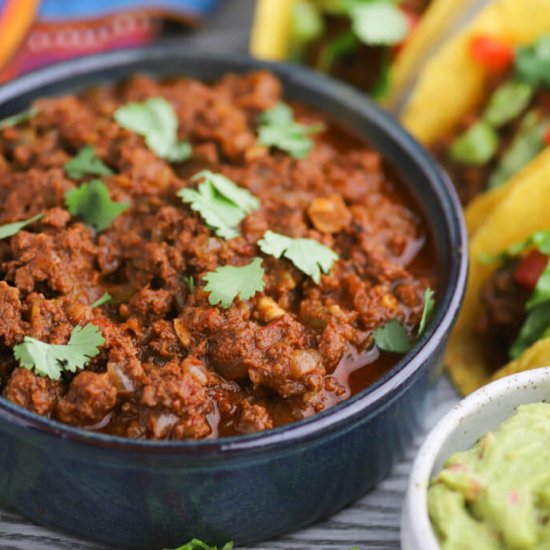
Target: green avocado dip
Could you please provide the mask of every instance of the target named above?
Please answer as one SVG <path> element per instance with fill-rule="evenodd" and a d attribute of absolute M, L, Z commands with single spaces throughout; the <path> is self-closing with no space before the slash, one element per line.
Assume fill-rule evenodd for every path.
<path fill-rule="evenodd" d="M 448 459 L 443 468 L 432 480 L 428 493 L 428 508 L 432 524 L 443 550 L 550 549 L 550 404 L 537 403 L 522 406 L 495 431 L 485 434 L 472 449 L 454 454 Z"/>

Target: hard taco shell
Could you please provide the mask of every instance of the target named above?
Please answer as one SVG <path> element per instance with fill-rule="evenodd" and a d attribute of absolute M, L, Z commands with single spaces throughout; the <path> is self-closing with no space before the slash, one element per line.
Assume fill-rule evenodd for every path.
<path fill-rule="evenodd" d="M 465 216 L 469 234 L 472 236 L 491 214 L 500 202 L 518 186 L 523 182 L 545 166 L 550 165 L 550 148 L 547 148 L 504 185 L 495 189 L 488 191 L 477 197 L 470 203 L 465 211 Z"/>
<path fill-rule="evenodd" d="M 446 36 L 455 19 L 479 0 L 432 0 L 429 6 L 423 15 L 412 33 L 397 55 L 393 63 L 390 75 L 390 91 L 387 99 L 383 102 L 389 105 L 400 95 L 404 87 L 408 85 L 417 71 L 420 63 L 434 46 Z M 250 52 L 255 56 L 263 59 L 278 60 L 285 60 L 289 51 L 291 29 L 290 22 L 294 0 L 257 0 L 255 16 L 251 37 Z"/>
<path fill-rule="evenodd" d="M 514 178 L 506 193 L 498 205 L 479 226 L 470 243 L 470 263 L 469 280 L 464 303 L 455 328 L 450 338 L 445 357 L 445 363 L 452 380 L 462 394 L 468 394 L 491 380 L 506 373 L 516 372 L 550 364 L 550 339 L 541 340 L 529 348 L 521 357 L 494 373 L 484 359 L 487 344 L 475 332 L 475 326 L 482 310 L 480 295 L 484 285 L 498 266 L 498 262 L 484 263 L 479 259 L 483 254 L 498 255 L 512 245 L 525 240 L 535 231 L 550 228 L 550 162 L 541 162 L 537 162 L 524 171 L 521 178 Z"/>
<path fill-rule="evenodd" d="M 550 31 L 550 0 L 495 0 L 484 8 L 468 26 L 446 42 L 429 61 L 424 68 L 403 112 L 402 119 L 405 126 L 424 144 L 430 145 L 450 131 L 483 100 L 483 96 L 489 74 L 485 68 L 473 60 L 470 51 L 471 39 L 476 36 L 489 36 L 506 42 L 513 45 L 525 45 L 533 43 L 536 39 Z"/>

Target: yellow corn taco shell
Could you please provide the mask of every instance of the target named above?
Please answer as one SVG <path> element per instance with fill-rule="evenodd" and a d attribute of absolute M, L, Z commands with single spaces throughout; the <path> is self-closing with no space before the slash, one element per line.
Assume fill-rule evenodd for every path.
<path fill-rule="evenodd" d="M 426 65 L 409 99 L 402 116 L 403 124 L 422 142 L 429 145 L 451 130 L 482 100 L 488 73 L 481 65 L 474 62 L 470 53 L 470 44 L 473 37 L 479 35 L 489 36 L 500 39 L 514 45 L 531 44 L 540 36 L 550 31 L 550 0 L 495 0 L 485 7 L 466 28 L 443 44 Z"/>
<path fill-rule="evenodd" d="M 405 86 L 410 83 L 418 68 L 419 61 L 427 55 L 433 46 L 445 36 L 449 28 L 460 13 L 467 9 L 478 0 L 433 0 L 394 61 L 391 72 L 391 91 L 386 103 L 391 104 Z M 290 22 L 293 5 L 296 0 L 257 0 L 255 16 L 251 37 L 250 50 L 251 54 L 259 58 L 271 60 L 285 60 L 288 55 L 291 29 Z"/>
<path fill-rule="evenodd" d="M 468 206 L 465 212 L 465 216 L 469 234 L 472 236 L 491 214 L 504 197 L 505 197 L 524 181 L 529 178 L 543 167 L 550 164 L 550 147 L 542 152 L 522 170 L 509 180 L 505 185 L 489 191 L 475 198 Z"/>
<path fill-rule="evenodd" d="M 467 394 L 503 373 L 515 372 L 550 364 L 550 339 L 541 340 L 528 349 L 521 357 L 505 366 L 497 373 L 492 372 L 484 360 L 485 342 L 475 334 L 475 326 L 481 312 L 480 296 L 483 286 L 497 267 L 497 263 L 485 264 L 479 259 L 482 254 L 497 255 L 513 244 L 523 241 L 534 231 L 550 228 L 550 163 L 536 162 L 525 174 L 521 180 L 514 179 L 506 195 L 499 204 L 478 228 L 470 243 L 470 269 L 468 286 L 462 310 L 449 342 L 445 358 L 445 363 L 452 380 L 462 394 Z"/>
<path fill-rule="evenodd" d="M 386 104 L 392 105 L 405 88 L 411 84 L 421 64 L 432 50 L 448 33 L 456 19 L 470 8 L 478 0 L 434 0 L 424 14 L 418 25 L 407 41 L 406 46 L 401 51 L 393 63 L 391 77 L 391 92 Z"/>
<path fill-rule="evenodd" d="M 287 57 L 290 37 L 290 24 L 292 9 L 295 0 L 257 0 L 255 16 L 251 37 L 250 52 L 256 57 L 269 60 L 283 60 Z"/>

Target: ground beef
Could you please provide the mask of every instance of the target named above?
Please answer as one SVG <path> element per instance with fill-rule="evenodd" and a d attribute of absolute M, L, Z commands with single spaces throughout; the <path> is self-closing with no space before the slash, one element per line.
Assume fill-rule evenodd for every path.
<path fill-rule="evenodd" d="M 282 87 L 277 78 L 265 71 L 242 76 L 230 75 L 211 85 L 185 78 L 159 82 L 140 75 L 116 86 L 96 88 L 81 95 L 38 100 L 39 113 L 28 122 L 0 131 L 0 225 L 42 213 L 44 218 L 0 243 L 0 390 L 4 397 L 32 411 L 77 426 L 132 438 L 194 439 L 265 430 L 319 412 L 369 384 L 394 364 L 394 355 L 372 352 L 374 330 L 391 319 L 399 319 L 413 335 L 421 319 L 424 290 L 436 283 L 433 249 L 429 235 L 411 200 L 374 150 L 304 106 L 293 105 L 297 119 L 307 124 L 323 123 L 327 130 L 315 136 L 315 147 L 302 161 L 256 144 L 258 115 L 282 99 Z M 261 254 L 257 242 L 268 228 L 293 237 L 315 239 L 336 251 L 341 258 L 318 285 L 287 261 L 264 256 L 265 288 L 248 301 L 236 301 L 227 309 L 210 305 L 202 276 L 222 265 L 244 265 Z M 230 240 L 218 239 L 201 218 L 176 196 L 179 189 L 198 185 L 191 177 L 204 168 L 224 174 L 259 197 L 262 206 L 242 221 L 241 236 Z M 84 145 L 92 145 L 114 174 L 102 177 L 112 199 L 132 205 L 99 234 L 68 213 L 63 194 L 79 185 L 65 174 L 64 165 Z M 153 154 L 141 137 L 116 125 L 112 115 L 120 105 L 156 96 L 167 98 L 179 117 L 179 139 L 190 139 L 194 154 L 188 162 L 171 164 Z M 66 344 L 75 326 L 95 323 L 106 341 L 97 354 L 82 372 L 64 372 L 57 382 L 18 367 L 12 350 L 27 335 L 51 344 Z M 368 383 L 350 386 L 351 371 L 369 370 Z M 108 291 L 113 300 L 98 308 L 90 305 Z M 366 359 L 348 368 L 350 354 Z"/>
<path fill-rule="evenodd" d="M 58 401 L 55 412 L 56 418 L 66 423 L 75 425 L 88 426 L 94 425 L 102 421 L 114 408 L 117 400 L 117 390 L 107 373 L 100 374 L 87 371 L 83 371 L 74 377 L 66 394 Z"/>
<path fill-rule="evenodd" d="M 60 382 L 52 380 L 46 377 L 41 377 L 26 369 L 20 368 L 15 368 L 10 377 L 4 391 L 4 395 L 11 401 L 35 413 L 46 416 L 50 416 L 55 407 L 62 392 L 62 387 Z"/>
<path fill-rule="evenodd" d="M 514 275 L 520 260 L 514 259 L 508 261 L 496 271 L 486 283 L 481 293 L 482 313 L 476 324 L 476 332 L 487 344 L 486 348 L 489 354 L 488 363 L 496 368 L 509 361 L 509 349 L 518 336 L 521 327 L 525 321 L 526 313 L 525 306 L 532 292 L 515 282 Z"/>

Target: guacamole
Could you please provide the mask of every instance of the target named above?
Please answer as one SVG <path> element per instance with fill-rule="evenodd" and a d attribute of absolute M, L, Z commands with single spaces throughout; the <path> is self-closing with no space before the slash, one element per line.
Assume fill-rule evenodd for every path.
<path fill-rule="evenodd" d="M 449 458 L 444 467 L 432 480 L 428 493 L 428 505 L 431 521 L 443 550 L 550 549 L 550 404 L 536 403 L 522 406 L 495 431 L 485 434 L 471 450 L 456 453 Z"/>

